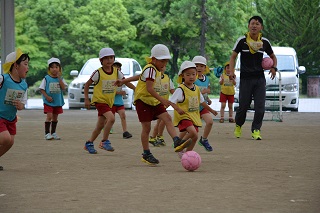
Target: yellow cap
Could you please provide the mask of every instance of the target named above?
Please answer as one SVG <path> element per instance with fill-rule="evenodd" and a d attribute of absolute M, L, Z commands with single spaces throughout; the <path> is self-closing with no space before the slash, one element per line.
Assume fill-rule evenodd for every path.
<path fill-rule="evenodd" d="M 7 55 L 5 62 L 5 64 L 3 66 L 4 74 L 9 73 L 10 71 L 10 69 L 12 65 L 13 64 L 20 58 L 23 53 L 22 53 L 21 49 L 18 48 L 16 51 L 11 53 Z"/>

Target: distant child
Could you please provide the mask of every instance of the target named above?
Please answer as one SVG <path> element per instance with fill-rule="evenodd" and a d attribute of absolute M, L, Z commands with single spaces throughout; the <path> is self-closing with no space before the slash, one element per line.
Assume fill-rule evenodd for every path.
<path fill-rule="evenodd" d="M 196 66 L 193 62 L 189 61 L 184 61 L 181 65 L 178 75 L 178 83 L 180 83 L 179 87 L 175 91 L 169 100 L 174 103 L 173 106 L 175 105 L 179 108 L 184 111 L 184 114 L 176 110 L 174 112 L 174 125 L 178 127 L 180 132 L 180 136 L 185 135 L 187 137 L 192 139 L 192 143 L 185 151 L 192 151 L 198 139 L 198 127 L 202 126 L 200 115 L 200 105 L 213 114 L 217 115 L 216 111 L 210 108 L 210 107 L 206 102 L 202 94 L 201 95 L 200 87 L 194 84 L 197 79 L 197 71 Z"/>
<path fill-rule="evenodd" d="M 46 114 L 45 127 L 45 140 L 58 140 L 62 139 L 56 134 L 56 129 L 58 121 L 58 115 L 63 113 L 63 108 L 61 107 L 65 104 L 63 95 L 63 91 L 66 91 L 67 84 L 62 76 L 62 70 L 60 60 L 57 58 L 50 58 L 47 63 L 48 65 L 48 74 L 44 78 L 41 83 L 39 88 L 42 95 L 43 102 L 44 106 L 44 114 Z M 51 131 L 49 130 L 51 125 Z"/>
<path fill-rule="evenodd" d="M 224 66 L 224 70 L 220 77 L 220 81 L 219 82 L 221 86 L 221 89 L 219 102 L 221 102 L 220 116 L 221 116 L 219 121 L 220 123 L 224 123 L 224 111 L 226 106 L 226 102 L 228 102 L 229 114 L 229 121 L 230 123 L 234 123 L 233 114 L 233 107 L 235 90 L 234 86 L 236 85 L 236 81 L 235 78 L 230 78 L 229 76 L 231 72 L 230 68 L 229 67 L 229 62 L 226 62 Z"/>
<path fill-rule="evenodd" d="M 28 66 L 30 59 L 29 55 L 23 53 L 19 48 L 15 51 L 7 55 L 3 69 L 4 74 L 0 75 L 0 157 L 6 153 L 14 144 L 14 139 L 16 134 L 17 110 L 23 110 L 27 101 L 27 90 L 28 86 L 25 80 L 28 70 Z M 4 170 L 2 166 L 0 166 L 0 170 Z"/>
<path fill-rule="evenodd" d="M 207 59 L 202 56 L 195 56 L 192 61 L 194 64 L 195 62 L 198 78 L 194 83 L 196 85 L 200 88 L 201 94 L 203 95 L 205 102 L 210 106 L 212 102 L 209 97 L 208 94 L 210 94 L 210 80 L 208 76 L 207 75 L 210 71 L 208 66 L 207 65 Z M 208 137 L 211 131 L 213 124 L 213 120 L 211 115 L 209 111 L 202 106 L 200 104 L 200 115 L 206 124 L 204 128 L 203 134 L 198 142 L 199 145 L 204 147 L 206 151 L 210 152 L 214 150 L 210 144 L 209 145 Z"/>
<path fill-rule="evenodd" d="M 111 145 L 109 138 L 110 131 L 115 121 L 115 117 L 112 111 L 113 106 L 116 93 L 116 86 L 114 85 L 117 79 L 123 79 L 124 75 L 117 68 L 113 66 L 115 59 L 115 54 L 112 48 L 102 48 L 99 53 L 99 57 L 102 67 L 101 67 L 93 72 L 90 78 L 86 83 L 84 87 L 85 107 L 90 110 L 91 104 L 95 106 L 98 112 L 98 118 L 95 129 L 93 131 L 89 140 L 86 141 L 84 148 L 87 151 L 91 154 L 96 154 L 97 152 L 94 147 L 94 141 L 100 134 L 102 129 L 104 129 L 103 134 L 102 140 L 99 145 L 99 148 L 109 151 L 114 151 L 114 149 Z M 92 100 L 90 100 L 88 94 L 89 86 L 94 83 L 94 86 Z"/>
<path fill-rule="evenodd" d="M 125 109 L 123 99 L 123 95 L 126 95 L 126 92 L 122 90 L 122 87 L 118 87 L 117 89 L 113 107 L 112 106 L 112 110 L 113 114 L 118 113 L 120 117 L 123 131 L 123 138 L 127 139 L 132 137 L 132 134 L 131 134 L 127 131 L 127 127 Z M 115 67 L 119 70 L 117 71 L 121 71 L 122 64 L 120 63 L 121 62 L 115 61 L 113 65 Z M 135 86 L 130 83 L 129 84 L 131 85 L 131 89 L 135 90 Z"/>
<path fill-rule="evenodd" d="M 159 160 L 154 157 L 149 148 L 149 144 L 148 140 L 151 129 L 151 121 L 153 120 L 160 119 L 164 121 L 169 134 L 173 139 L 175 152 L 179 152 L 190 144 L 190 140 L 185 141 L 178 137 L 172 122 L 172 118 L 166 110 L 166 107 L 170 106 L 172 103 L 159 95 L 161 87 L 161 71 L 165 71 L 167 63 L 171 57 L 169 50 L 164 44 L 156 44 L 151 50 L 151 56 L 146 58 L 148 64 L 144 67 L 140 76 L 134 76 L 115 83 L 120 87 L 125 82 L 138 81 L 135 91 L 134 103 L 136 107 L 137 114 L 142 126 L 141 140 L 143 149 L 142 159 L 141 160 L 146 163 L 152 165 L 158 164 Z"/>
<path fill-rule="evenodd" d="M 155 126 L 154 127 L 152 135 L 149 139 L 149 143 L 150 143 L 155 146 L 159 147 L 160 146 L 165 146 L 166 144 L 164 140 L 163 133 L 165 128 L 165 124 L 162 120 L 158 119 Z M 169 98 L 169 94 L 173 94 L 174 90 L 175 90 L 174 85 L 172 81 L 167 74 L 164 73 L 164 71 L 161 71 L 161 87 L 159 95 L 168 100 Z"/>

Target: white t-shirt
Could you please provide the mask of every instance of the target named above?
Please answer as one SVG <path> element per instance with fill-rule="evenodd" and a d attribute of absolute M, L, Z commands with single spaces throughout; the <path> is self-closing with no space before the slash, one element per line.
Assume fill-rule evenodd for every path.
<path fill-rule="evenodd" d="M 98 70 L 96 70 L 92 73 L 91 77 L 90 77 L 93 82 L 96 83 L 99 81 L 99 77 L 100 77 Z M 122 72 L 118 70 L 118 79 L 123 79 L 124 77 L 123 73 Z"/>

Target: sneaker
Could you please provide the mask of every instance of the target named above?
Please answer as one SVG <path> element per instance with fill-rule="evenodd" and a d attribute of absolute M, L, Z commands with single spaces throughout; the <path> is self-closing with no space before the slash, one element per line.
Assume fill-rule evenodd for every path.
<path fill-rule="evenodd" d="M 53 138 L 53 136 L 49 133 L 48 132 L 45 136 L 45 139 L 48 140 L 52 140 Z"/>
<path fill-rule="evenodd" d="M 252 133 L 252 139 L 255 140 L 262 140 L 262 138 L 260 134 L 260 130 L 254 130 Z"/>
<path fill-rule="evenodd" d="M 160 146 L 156 138 L 154 138 L 150 136 L 149 139 L 149 143 L 156 147 L 159 147 Z"/>
<path fill-rule="evenodd" d="M 166 144 L 164 140 L 164 137 L 162 136 L 157 136 L 156 139 L 157 140 L 159 145 L 162 146 L 166 146 Z"/>
<path fill-rule="evenodd" d="M 179 152 L 183 150 L 183 149 L 188 147 L 191 143 L 193 141 L 189 138 L 188 140 L 182 140 L 179 138 L 178 138 L 174 140 L 174 146 L 175 152 Z"/>
<path fill-rule="evenodd" d="M 102 149 L 113 152 L 114 150 L 115 149 L 111 146 L 111 142 L 108 140 L 104 140 L 106 141 L 101 141 L 99 145 L 99 148 Z"/>
<path fill-rule="evenodd" d="M 84 149 L 85 150 L 89 152 L 91 154 L 96 154 L 97 152 L 94 148 L 94 146 L 93 142 L 89 142 L 88 140 L 85 144 Z"/>
<path fill-rule="evenodd" d="M 187 151 L 183 150 L 179 152 L 178 151 L 178 155 L 180 159 L 181 159 L 183 155 L 183 154 Z"/>
<path fill-rule="evenodd" d="M 234 135 L 236 138 L 240 138 L 242 134 L 241 126 L 237 125 L 236 126 L 234 131 Z"/>
<path fill-rule="evenodd" d="M 52 133 L 52 136 L 54 140 L 60 140 L 61 139 L 56 133 Z"/>
<path fill-rule="evenodd" d="M 209 145 L 208 139 L 203 139 L 201 135 L 200 141 L 199 139 L 198 143 L 199 145 L 204 147 L 206 151 L 210 152 L 214 150 L 213 149 L 210 144 Z"/>
<path fill-rule="evenodd" d="M 142 156 L 141 161 L 146 163 L 150 165 L 152 165 L 159 164 L 159 160 L 157 160 L 151 153 L 147 155 L 146 154 L 142 154 Z"/>
<path fill-rule="evenodd" d="M 132 137 L 132 133 L 131 135 L 128 131 L 125 131 L 123 134 L 123 138 L 127 139 Z"/>

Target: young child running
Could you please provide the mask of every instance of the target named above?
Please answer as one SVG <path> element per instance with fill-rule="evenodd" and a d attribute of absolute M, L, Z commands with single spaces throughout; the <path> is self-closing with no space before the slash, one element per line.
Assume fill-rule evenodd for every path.
<path fill-rule="evenodd" d="M 15 51 L 7 55 L 3 69 L 4 74 L 0 75 L 0 141 L 0 157 L 6 153 L 13 146 L 16 133 L 17 110 L 23 110 L 27 101 L 27 90 L 28 86 L 25 80 L 28 70 L 28 66 L 30 59 L 29 55 L 23 53 L 19 48 Z M 0 166 L 0 170 L 4 170 L 2 166 Z"/>
<path fill-rule="evenodd" d="M 179 152 L 190 145 L 191 140 L 183 140 L 178 137 L 172 122 L 172 118 L 166 110 L 166 107 L 170 106 L 172 103 L 158 94 L 160 91 L 161 85 L 161 71 L 165 71 L 167 63 L 171 57 L 169 50 L 164 44 L 156 44 L 151 50 L 151 56 L 146 58 L 148 64 L 144 67 L 140 76 L 135 76 L 116 82 L 119 87 L 124 83 L 138 80 L 138 82 L 135 91 L 134 105 L 135 104 L 139 120 L 142 126 L 141 141 L 143 148 L 142 161 L 150 165 L 154 165 L 159 163 L 159 160 L 154 157 L 149 148 L 149 144 L 148 140 L 151 129 L 151 121 L 157 119 L 163 120 L 169 134 L 173 139 L 175 152 Z"/>
<path fill-rule="evenodd" d="M 220 116 L 221 116 L 219 121 L 220 123 L 224 123 L 224 113 L 226 105 L 226 102 L 228 102 L 229 114 L 229 121 L 230 123 L 234 123 L 233 114 L 233 108 L 235 89 L 236 81 L 234 77 L 231 78 L 229 77 L 231 72 L 229 65 L 229 62 L 226 62 L 224 66 L 224 70 L 220 77 L 219 84 L 221 85 L 221 89 L 219 102 L 221 102 Z"/>
<path fill-rule="evenodd" d="M 58 115 L 63 113 L 62 107 L 65 103 L 64 102 L 63 91 L 67 88 L 67 84 L 62 76 L 62 70 L 60 60 L 57 58 L 50 58 L 47 63 L 48 65 L 48 74 L 44 78 L 41 83 L 39 88 L 42 95 L 43 102 L 44 106 L 44 114 L 46 114 L 45 127 L 45 140 L 58 140 L 62 139 L 56 134 L 56 129 L 58 121 Z M 51 125 L 51 131 L 49 130 Z"/>
<path fill-rule="evenodd" d="M 211 101 L 208 95 L 209 93 L 210 95 L 210 80 L 208 76 L 207 75 L 210 71 L 208 66 L 207 65 L 207 59 L 202 56 L 195 56 L 192 61 L 194 64 L 195 62 L 198 78 L 195 82 L 195 86 L 196 84 L 200 89 L 202 95 L 203 95 L 204 99 L 208 105 L 211 105 Z M 211 131 L 213 124 L 213 120 L 211 115 L 209 111 L 202 106 L 200 104 L 200 115 L 206 124 L 204 128 L 203 134 L 198 142 L 199 145 L 204 147 L 206 151 L 210 152 L 214 150 L 212 147 L 209 143 L 208 139 L 207 139 Z"/>
<path fill-rule="evenodd" d="M 194 149 L 195 144 L 198 139 L 198 127 L 202 126 L 200 115 L 200 105 L 210 112 L 216 116 L 217 112 L 211 108 L 206 102 L 199 88 L 195 83 L 197 79 L 197 71 L 196 66 L 193 62 L 189 61 L 184 61 L 181 65 L 178 75 L 178 80 L 179 86 L 172 95 L 169 100 L 175 105 L 186 113 L 183 114 L 177 110 L 174 111 L 174 125 L 178 127 L 181 135 L 185 135 L 192 140 L 191 146 L 187 147 L 186 151 L 190 151 Z"/>
<path fill-rule="evenodd" d="M 162 120 L 158 119 L 155 126 L 154 127 L 152 134 L 149 139 L 149 143 L 150 143 L 155 146 L 159 147 L 160 146 L 165 146 L 166 144 L 164 140 L 163 133 L 165 128 L 165 124 Z M 174 90 L 175 90 L 174 85 L 172 81 L 167 74 L 164 73 L 164 71 L 161 71 L 161 87 L 159 95 L 168 100 L 169 98 L 169 94 L 173 94 Z"/>
<path fill-rule="evenodd" d="M 127 130 L 127 127 L 125 109 L 123 99 L 123 95 L 126 95 L 126 92 L 122 90 L 122 87 L 118 87 L 117 89 L 113 107 L 112 106 L 112 110 L 113 114 L 118 113 L 120 117 L 123 131 L 123 138 L 127 139 L 132 137 L 132 133 L 131 135 Z M 117 71 L 121 71 L 122 64 L 120 63 L 121 62 L 115 61 L 113 65 L 115 67 L 119 70 Z M 130 88 L 134 90 L 135 88 L 134 84 L 128 83 L 131 87 Z"/>
<path fill-rule="evenodd" d="M 115 117 L 112 111 L 112 109 L 114 102 L 116 91 L 115 81 L 118 79 L 123 79 L 124 75 L 117 68 L 113 66 L 115 59 L 115 54 L 112 48 L 102 48 L 99 53 L 99 57 L 102 67 L 101 67 L 93 72 L 90 78 L 86 83 L 84 87 L 85 107 L 89 110 L 91 105 L 95 106 L 98 112 L 98 118 L 95 129 L 93 131 L 90 138 L 86 142 L 84 148 L 87 151 L 91 154 L 96 154 L 97 152 L 94 147 L 94 141 L 100 134 L 102 129 L 104 129 L 103 134 L 102 140 L 99 145 L 99 148 L 109 151 L 114 151 L 114 150 L 109 139 L 109 134 L 112 127 L 115 121 Z M 91 102 L 90 103 L 89 94 L 88 96 L 89 86 L 94 83 L 94 88 Z"/>

